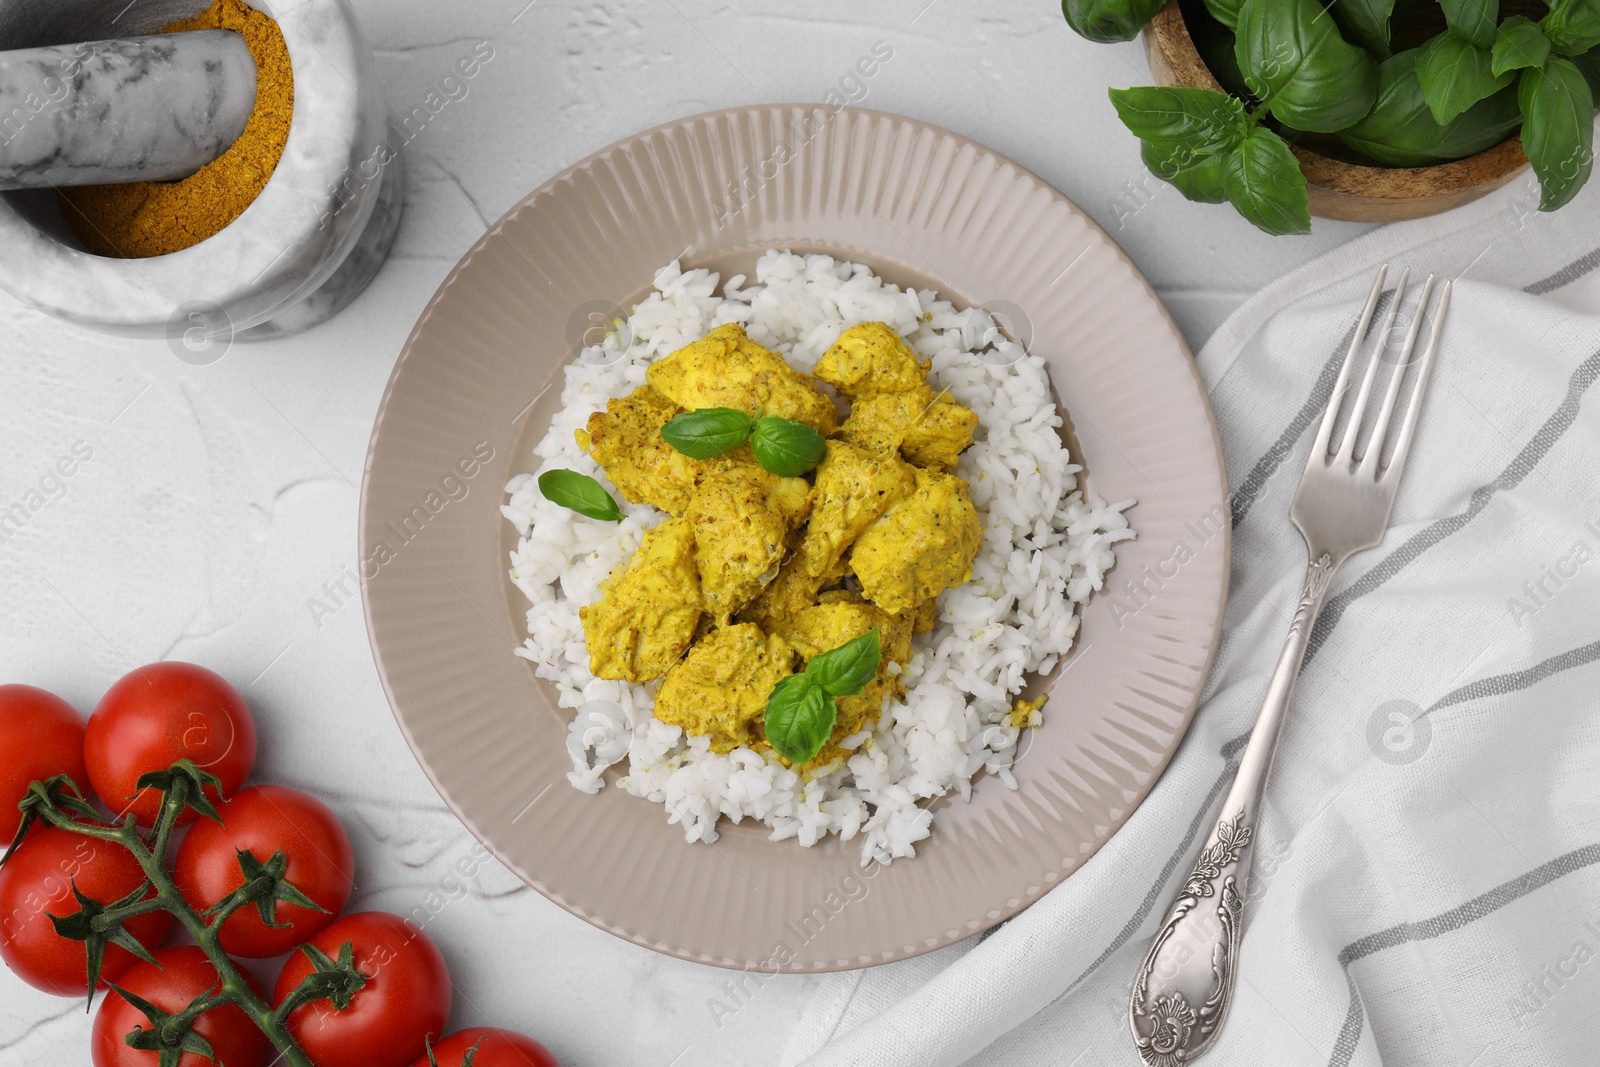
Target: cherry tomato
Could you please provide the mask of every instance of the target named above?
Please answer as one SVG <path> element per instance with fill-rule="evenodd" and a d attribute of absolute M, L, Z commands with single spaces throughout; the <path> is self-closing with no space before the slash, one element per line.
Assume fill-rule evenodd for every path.
<path fill-rule="evenodd" d="M 250 711 L 236 690 L 216 673 L 182 662 L 162 662 L 138 668 L 113 684 L 94 709 L 87 726 L 85 752 L 89 782 L 97 794 L 119 817 L 132 812 L 141 826 L 152 826 L 163 798 L 153 787 L 137 791 L 137 780 L 145 773 L 164 770 L 183 757 L 220 778 L 224 795 L 232 795 L 248 778 L 256 757 L 257 735 Z M 178 824 L 186 824 L 196 817 L 192 810 L 185 811 Z M 214 804 L 219 800 L 213 788 L 206 793 Z"/>
<path fill-rule="evenodd" d="M 478 1045 L 471 1067 L 559 1067 L 558 1061 L 542 1044 L 520 1034 L 494 1028 L 471 1028 L 454 1033 L 433 1045 L 433 1055 L 438 1067 L 462 1067 L 467 1051 Z M 412 1067 L 433 1067 L 425 1053 Z"/>
<path fill-rule="evenodd" d="M 218 971 L 200 948 L 189 945 L 169 948 L 154 955 L 161 967 L 140 961 L 117 981 L 117 985 L 165 1012 L 176 1013 L 218 986 Z M 263 1067 L 274 1052 L 271 1042 L 240 1007 L 229 1005 L 203 1013 L 193 1024 L 193 1032 L 210 1043 L 216 1060 L 185 1051 L 178 1061 L 178 1067 L 199 1067 L 216 1063 L 231 1067 Z M 158 1067 L 160 1052 L 130 1048 L 124 1038 L 136 1028 L 151 1029 L 147 1016 L 114 991 L 103 1000 L 94 1021 L 91 1048 L 93 1067 Z M 260 989 L 248 974 L 242 976 L 259 996 Z"/>
<path fill-rule="evenodd" d="M 0 841 L 11 841 L 22 818 L 17 806 L 31 782 L 69 773 L 82 791 L 90 788 L 83 755 L 84 719 L 69 703 L 46 691 L 28 685 L 13 684 L 0 686 Z"/>
<path fill-rule="evenodd" d="M 144 873 L 124 847 L 48 826 L 36 826 L 0 872 L 0 958 L 25 982 L 44 991 L 63 996 L 82 996 L 88 991 L 86 944 L 57 935 L 49 915 L 66 917 L 82 910 L 71 890 L 74 883 L 85 896 L 106 905 L 129 895 L 145 881 Z M 164 940 L 173 918 L 163 910 L 134 917 L 123 925 L 148 950 Z M 102 980 L 115 980 L 136 962 L 136 956 L 115 945 L 107 945 L 101 972 Z"/>
<path fill-rule="evenodd" d="M 269 785 L 246 788 L 218 808 L 224 825 L 201 819 L 187 834 L 177 854 L 174 878 L 188 903 L 202 913 L 246 881 L 236 853 L 246 851 L 264 866 L 280 849 L 288 860 L 283 878 L 323 908 L 328 914 L 277 900 L 274 920 L 281 926 L 267 927 L 254 905 L 237 910 L 224 925 L 220 937 L 221 946 L 232 955 L 261 959 L 283 954 L 328 926 L 346 906 L 353 888 L 354 861 L 350 840 L 336 816 L 316 798 L 294 789 Z"/>
<path fill-rule="evenodd" d="M 409 1067 L 425 1050 L 426 1035 L 443 1033 L 453 998 L 445 961 L 435 944 L 421 931 L 410 928 L 403 919 L 387 913 L 369 912 L 345 915 L 309 941 L 333 959 L 344 942 L 352 943 L 356 968 L 368 979 L 347 1008 L 337 1012 L 326 999 L 305 1005 L 288 1015 L 288 1028 L 310 1058 L 321 1067 Z M 292 953 L 279 974 L 274 989 L 274 1004 L 280 1004 L 313 968 L 303 952 Z"/>

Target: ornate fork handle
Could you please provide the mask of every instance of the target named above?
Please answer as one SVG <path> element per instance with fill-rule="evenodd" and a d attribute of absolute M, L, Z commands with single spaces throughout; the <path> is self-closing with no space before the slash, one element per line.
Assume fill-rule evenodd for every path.
<path fill-rule="evenodd" d="M 1297 608 L 1275 670 L 1216 827 L 1211 832 L 1195 866 L 1161 926 L 1133 985 L 1129 1022 L 1142 1062 L 1153 1067 L 1176 1067 L 1200 1055 L 1212 1042 L 1233 1000 L 1243 910 L 1259 810 L 1281 727 L 1315 622 L 1338 562 L 1324 551 L 1309 563 Z"/>

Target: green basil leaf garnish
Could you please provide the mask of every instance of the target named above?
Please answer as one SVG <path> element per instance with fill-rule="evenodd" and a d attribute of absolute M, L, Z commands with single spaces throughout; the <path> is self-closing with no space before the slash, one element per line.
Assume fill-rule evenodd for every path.
<path fill-rule="evenodd" d="M 1407 48 L 1380 65 L 1380 94 L 1371 112 L 1356 125 L 1338 133 L 1339 138 L 1358 151 L 1386 165 L 1397 167 L 1425 166 L 1470 155 L 1496 145 L 1514 133 L 1522 122 L 1515 90 L 1509 87 L 1484 99 L 1443 125 L 1434 120 L 1416 72 L 1421 51 Z"/>
<path fill-rule="evenodd" d="M 1167 157 L 1180 149 L 1196 159 L 1231 149 L 1241 142 L 1250 129 L 1243 101 L 1206 89 L 1173 87 L 1136 87 L 1110 90 L 1109 95 L 1119 117 L 1131 132 Z"/>
<path fill-rule="evenodd" d="M 752 417 L 742 411 L 729 408 L 705 408 L 677 415 L 662 427 L 661 435 L 676 451 L 695 459 L 710 459 L 726 454 L 750 438 L 754 424 Z"/>
<path fill-rule="evenodd" d="M 1311 231 L 1307 187 L 1296 158 L 1280 135 L 1259 126 L 1230 156 L 1222 177 L 1225 195 L 1244 217 L 1261 229 L 1272 234 L 1305 234 Z"/>
<path fill-rule="evenodd" d="M 831 734 L 837 719 L 837 705 L 832 695 L 805 674 L 787 676 L 775 685 L 769 699 L 765 714 L 764 727 L 767 740 L 778 753 L 793 764 L 804 764 L 815 758 Z"/>
<path fill-rule="evenodd" d="M 1181 149 L 1166 153 L 1147 142 L 1141 146 L 1141 157 L 1152 174 L 1176 187 L 1188 200 L 1209 203 L 1220 203 L 1226 200 L 1223 180 L 1228 158 L 1227 153 L 1196 159 Z"/>
<path fill-rule="evenodd" d="M 539 490 L 550 501 L 591 518 L 604 521 L 621 521 L 623 516 L 615 500 L 594 478 L 569 469 L 556 469 L 541 474 L 538 479 Z"/>
<path fill-rule="evenodd" d="M 1282 123 L 1306 132 L 1333 132 L 1354 124 L 1370 110 L 1378 92 L 1377 68 L 1369 54 L 1344 39 L 1332 17 L 1318 0 L 1244 0 L 1238 19 L 1235 53 L 1248 88 Z"/>
<path fill-rule="evenodd" d="M 1500 26 L 1498 35 L 1492 47 L 1492 73 L 1497 76 L 1511 70 L 1541 67 L 1551 52 L 1551 42 L 1539 25 L 1523 16 L 1513 16 L 1506 19 Z"/>
<path fill-rule="evenodd" d="M 877 675 L 881 660 L 881 635 L 879 627 L 874 628 L 836 648 L 813 657 L 807 664 L 805 674 L 817 685 L 833 697 L 860 695 Z"/>
<path fill-rule="evenodd" d="M 1079 34 L 1090 41 L 1108 43 L 1132 40 L 1164 5 L 1164 0 L 1062 0 L 1063 13 L 1070 26 Z"/>
<path fill-rule="evenodd" d="M 1463 38 L 1482 48 L 1491 48 L 1496 40 L 1499 0 L 1439 0 L 1448 28 Z"/>
<path fill-rule="evenodd" d="M 1416 71 L 1422 94 L 1436 122 L 1441 125 L 1448 123 L 1480 101 L 1509 86 L 1516 75 L 1510 72 L 1495 76 L 1490 49 L 1479 47 L 1448 29 L 1423 45 L 1417 58 Z"/>
<path fill-rule="evenodd" d="M 1568 58 L 1551 55 L 1542 67 L 1525 71 L 1519 78 L 1518 95 L 1523 118 L 1523 147 L 1541 184 L 1540 211 L 1553 211 L 1567 203 L 1587 181 L 1593 168 L 1594 95 L 1581 70 Z"/>
<path fill-rule="evenodd" d="M 1379 60 L 1386 58 L 1391 54 L 1390 39 L 1390 24 L 1396 0 L 1333 0 L 1331 11 L 1343 28 L 1348 39 L 1366 50 L 1368 54 Z"/>
<path fill-rule="evenodd" d="M 765 416 L 757 419 L 751 443 L 757 460 L 764 469 L 781 477 L 797 477 L 815 468 L 825 455 L 827 448 L 826 440 L 815 430 L 799 422 L 772 416 Z"/>
<path fill-rule="evenodd" d="M 1600 44 L 1600 5 L 1591 0 L 1553 0 L 1549 11 L 1539 24 L 1545 35 L 1551 42 L 1554 50 L 1562 55 L 1573 56 L 1583 54 Z"/>

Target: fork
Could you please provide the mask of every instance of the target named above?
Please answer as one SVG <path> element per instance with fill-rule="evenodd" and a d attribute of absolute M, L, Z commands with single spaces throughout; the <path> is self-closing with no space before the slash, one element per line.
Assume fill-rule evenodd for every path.
<path fill-rule="evenodd" d="M 1426 280 L 1366 443 L 1358 458 L 1356 445 L 1411 271 L 1403 271 L 1344 424 L 1337 449 L 1332 446 L 1335 429 L 1388 274 L 1387 263 L 1378 272 L 1352 338 L 1289 513 L 1305 540 L 1309 559 L 1300 596 L 1284 645 L 1219 819 L 1156 936 L 1133 985 L 1128 1022 L 1140 1057 L 1150 1067 L 1176 1067 L 1206 1052 L 1216 1038 L 1233 999 L 1242 931 L 1241 924 L 1257 821 L 1278 738 L 1315 623 L 1335 572 L 1349 556 L 1377 545 L 1385 533 L 1432 370 L 1451 293 L 1451 281 L 1444 282 L 1431 315 L 1431 329 L 1404 412 L 1396 421 L 1396 403 L 1435 285 L 1435 275 Z M 1391 459 L 1380 462 L 1391 440 Z"/>

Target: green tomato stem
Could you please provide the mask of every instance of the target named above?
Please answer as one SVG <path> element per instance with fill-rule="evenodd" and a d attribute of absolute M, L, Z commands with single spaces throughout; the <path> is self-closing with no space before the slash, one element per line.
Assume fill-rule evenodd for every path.
<path fill-rule="evenodd" d="M 229 1004 L 239 1007 L 280 1051 L 279 1062 L 290 1067 L 316 1067 L 286 1028 L 288 1012 L 275 1012 L 270 1004 L 254 991 L 220 944 L 220 930 L 225 916 L 251 900 L 244 898 L 208 923 L 184 899 L 164 864 L 166 844 L 183 806 L 181 796 L 175 806 L 172 799 L 186 791 L 186 780 L 179 778 L 165 797 L 157 820 L 154 847 L 146 847 L 131 821 L 116 829 L 77 821 L 57 810 L 47 809 L 40 814 L 52 825 L 73 833 L 123 845 L 135 857 L 156 895 L 120 912 L 125 916 L 163 909 L 174 917 L 188 932 L 216 969 L 220 982 L 220 992 L 198 1000 L 176 1016 L 189 1023 L 211 1008 Z M 298 998 L 292 994 L 285 1007 Z"/>

